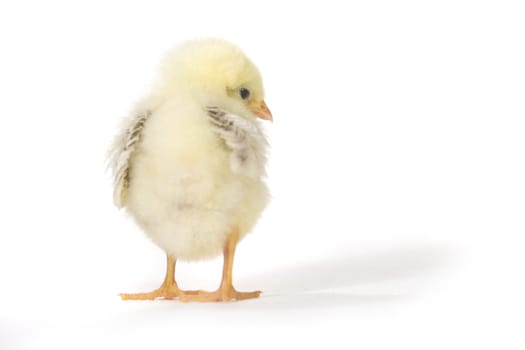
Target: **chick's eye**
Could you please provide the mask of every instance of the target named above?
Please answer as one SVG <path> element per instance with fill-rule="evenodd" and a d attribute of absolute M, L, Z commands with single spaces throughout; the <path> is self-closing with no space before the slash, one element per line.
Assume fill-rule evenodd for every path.
<path fill-rule="evenodd" d="M 239 91 L 240 97 L 245 100 L 249 98 L 251 93 L 249 92 L 251 91 L 245 88 L 240 88 Z"/>

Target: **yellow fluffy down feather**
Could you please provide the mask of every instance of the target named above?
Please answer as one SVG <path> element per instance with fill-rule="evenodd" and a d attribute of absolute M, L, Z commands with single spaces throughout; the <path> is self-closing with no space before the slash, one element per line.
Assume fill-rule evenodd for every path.
<path fill-rule="evenodd" d="M 271 115 L 264 102 L 264 92 L 259 71 L 240 49 L 231 43 L 217 39 L 200 39 L 185 43 L 166 54 L 161 63 L 158 76 L 148 96 L 139 102 L 125 122 L 110 151 L 111 163 L 115 180 L 115 204 L 126 209 L 136 222 L 153 241 L 168 254 L 178 259 L 191 260 L 215 257 L 222 252 L 226 241 L 233 228 L 238 228 L 240 240 L 250 231 L 268 202 L 268 190 L 263 180 L 264 176 L 266 142 L 259 119 L 271 119 Z"/>

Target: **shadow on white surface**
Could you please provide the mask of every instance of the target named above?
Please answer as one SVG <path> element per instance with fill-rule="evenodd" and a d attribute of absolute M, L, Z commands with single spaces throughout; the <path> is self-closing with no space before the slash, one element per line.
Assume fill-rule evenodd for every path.
<path fill-rule="evenodd" d="M 452 259 L 451 248 L 442 245 L 422 244 L 407 243 L 375 251 L 370 251 L 356 256 L 354 253 L 342 254 L 329 259 L 308 263 L 301 263 L 293 266 L 248 277 L 243 281 L 250 285 L 260 285 L 264 292 L 266 297 L 291 294 L 320 292 L 324 290 L 335 289 L 353 289 L 368 285 L 377 285 L 384 286 L 395 285 L 400 281 L 408 279 L 420 279 L 430 277 L 450 264 Z M 351 301 L 359 298 L 349 296 Z"/>

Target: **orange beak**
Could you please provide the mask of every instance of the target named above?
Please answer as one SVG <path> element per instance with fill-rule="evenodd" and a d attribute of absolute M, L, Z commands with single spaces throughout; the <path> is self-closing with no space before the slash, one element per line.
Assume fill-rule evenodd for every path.
<path fill-rule="evenodd" d="M 263 100 L 259 105 L 251 106 L 250 108 L 251 112 L 257 116 L 258 117 L 265 120 L 273 121 L 273 118 L 271 112 Z"/>

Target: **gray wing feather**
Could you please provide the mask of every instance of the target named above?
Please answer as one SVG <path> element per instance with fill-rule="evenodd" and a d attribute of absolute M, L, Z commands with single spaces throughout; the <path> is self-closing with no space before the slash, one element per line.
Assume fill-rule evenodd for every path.
<path fill-rule="evenodd" d="M 253 177 L 265 176 L 266 151 L 267 142 L 264 134 L 256 121 L 252 122 L 237 115 L 222 110 L 217 107 L 208 107 L 207 110 L 211 124 L 215 131 L 224 141 L 227 146 L 231 151 L 230 163 L 233 171 Z"/>
<path fill-rule="evenodd" d="M 129 177 L 132 157 L 136 151 L 147 120 L 151 115 L 151 110 L 145 110 L 133 115 L 124 122 L 121 133 L 117 135 L 108 153 L 109 166 L 112 170 L 114 188 L 113 199 L 116 206 L 122 208 L 126 202 L 126 196 L 129 185 L 130 178 Z"/>

